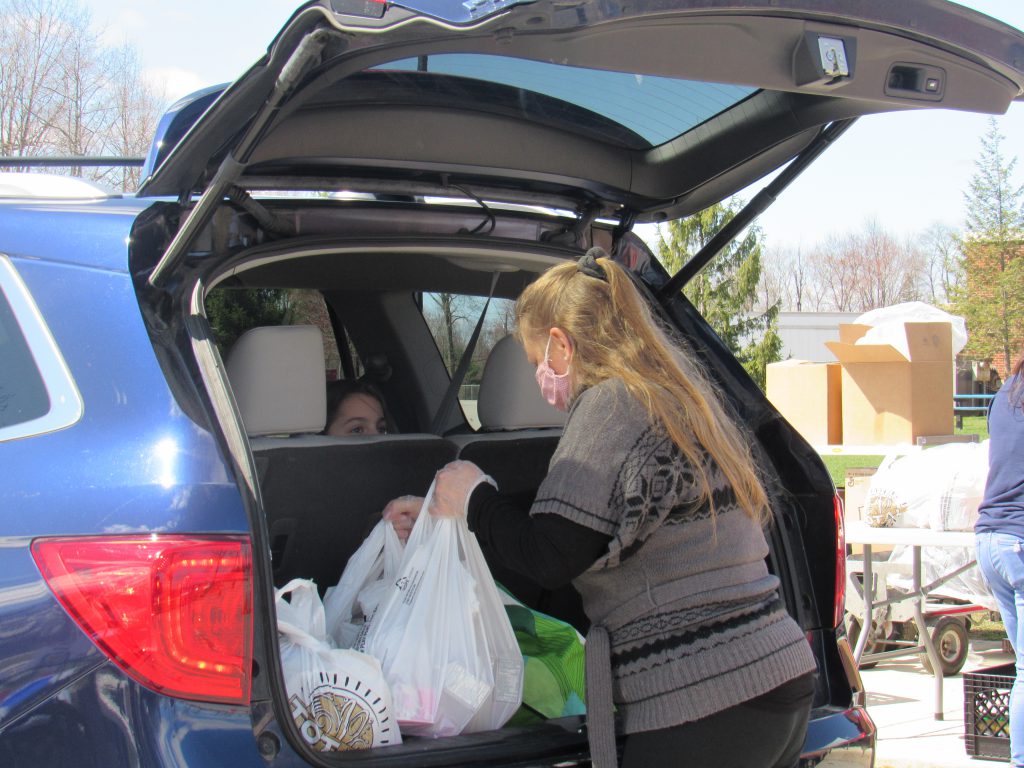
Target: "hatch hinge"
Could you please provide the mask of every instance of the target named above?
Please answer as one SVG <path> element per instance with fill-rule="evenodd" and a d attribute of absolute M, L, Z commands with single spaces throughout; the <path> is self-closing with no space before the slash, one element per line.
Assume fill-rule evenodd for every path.
<path fill-rule="evenodd" d="M 584 204 L 578 209 L 576 222 L 556 232 L 545 232 L 541 237 L 542 242 L 565 246 L 582 248 L 586 247 L 585 235 L 599 215 L 602 208 L 598 202 L 589 202 Z"/>
<path fill-rule="evenodd" d="M 216 211 L 244 171 L 254 149 L 273 118 L 295 90 L 305 73 L 320 62 L 325 45 L 339 33 L 327 27 L 320 27 L 307 34 L 283 66 L 278 76 L 273 90 L 245 131 L 241 139 L 223 160 L 198 200 L 187 213 L 174 237 L 148 279 L 148 284 L 154 288 L 164 287 L 200 232 L 207 226 Z M 182 198 L 189 199 L 187 193 Z"/>

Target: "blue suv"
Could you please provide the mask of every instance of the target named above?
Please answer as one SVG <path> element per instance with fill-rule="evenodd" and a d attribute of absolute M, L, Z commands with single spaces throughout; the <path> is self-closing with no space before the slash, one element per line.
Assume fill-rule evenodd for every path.
<path fill-rule="evenodd" d="M 630 269 L 660 315 L 687 338 L 749 430 L 774 500 L 769 565 L 819 664 L 804 765 L 872 765 L 875 735 L 843 629 L 844 548 L 841 507 L 818 455 L 775 411 L 679 289 L 856 119 L 891 110 L 948 108 L 1000 114 L 1024 92 L 1022 33 L 943 0 L 761 0 L 521 1 L 435 3 L 431 9 L 367 0 L 321 0 L 301 6 L 259 61 L 232 85 L 202 91 L 172 107 L 160 124 L 137 196 L 43 196 L 0 185 L 0 507 L 0 765 L 31 766 L 583 765 L 589 764 L 582 716 L 361 752 L 318 752 L 292 719 L 279 659 L 273 589 L 298 576 L 331 587 L 385 501 L 403 493 L 422 493 L 435 469 L 458 455 L 475 460 L 508 492 L 531 499 L 560 431 L 556 418 L 512 413 L 518 378 L 484 374 L 476 407 L 441 409 L 450 383 L 444 337 L 432 332 L 426 296 L 511 301 L 541 271 L 599 244 Z M 688 216 L 782 168 L 763 193 L 676 275 L 668 275 L 633 232 L 635 225 Z M 396 435 L 326 437 L 325 382 L 331 377 L 371 379 L 384 396 Z M 573 592 L 555 593 L 494 572 L 524 603 L 581 623 Z"/>

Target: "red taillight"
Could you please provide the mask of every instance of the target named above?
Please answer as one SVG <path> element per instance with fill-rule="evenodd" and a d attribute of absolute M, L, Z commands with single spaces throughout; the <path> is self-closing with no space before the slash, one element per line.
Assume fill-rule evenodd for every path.
<path fill-rule="evenodd" d="M 52 591 L 85 633 L 128 674 L 147 687 L 167 695 L 188 699 L 241 704 L 249 703 L 252 664 L 252 628 L 251 547 L 247 537 L 135 536 L 36 539 L 32 544 L 33 557 Z"/>
<path fill-rule="evenodd" d="M 834 610 L 834 620 L 833 625 L 836 629 L 844 621 L 845 605 L 846 571 L 846 551 L 843 502 L 837 492 L 834 496 L 834 512 L 836 531 Z"/>

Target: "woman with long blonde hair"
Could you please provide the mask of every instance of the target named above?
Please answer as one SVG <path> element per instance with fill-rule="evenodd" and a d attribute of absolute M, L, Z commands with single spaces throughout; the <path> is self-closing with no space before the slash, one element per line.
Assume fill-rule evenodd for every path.
<path fill-rule="evenodd" d="M 768 548 L 763 530 L 770 517 L 767 496 L 744 434 L 718 397 L 695 358 L 661 326 L 625 271 L 596 248 L 577 262 L 552 267 L 525 290 L 516 304 L 518 332 L 545 399 L 570 415 L 532 507 L 524 511 L 502 496 L 476 464 L 454 461 L 438 473 L 431 514 L 446 516 L 467 514 L 469 527 L 500 562 L 551 589 L 571 582 L 580 593 L 591 628 L 587 635 L 587 712 L 592 761 L 599 768 L 617 764 L 613 704 L 625 735 L 625 766 L 686 765 L 690 767 L 792 768 L 798 764 L 812 698 L 814 660 L 803 634 L 780 600 L 777 579 L 766 570 Z M 410 526 L 413 502 L 393 502 L 384 512 L 399 527 Z"/>

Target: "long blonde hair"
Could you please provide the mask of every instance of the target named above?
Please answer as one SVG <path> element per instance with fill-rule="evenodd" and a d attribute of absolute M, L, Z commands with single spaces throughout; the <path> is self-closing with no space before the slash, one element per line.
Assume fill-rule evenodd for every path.
<path fill-rule="evenodd" d="M 574 261 L 550 268 L 522 292 L 515 309 L 519 337 L 543 343 L 551 327 L 558 327 L 568 334 L 573 345 L 572 368 L 575 393 L 613 377 L 622 380 L 630 393 L 644 406 L 652 422 L 663 426 L 673 443 L 693 467 L 701 500 L 715 513 L 714 501 L 705 466 L 705 450 L 725 475 L 741 508 L 752 518 L 764 524 L 770 516 L 768 500 L 746 441 L 712 388 L 701 367 L 679 342 L 673 342 L 621 267 L 610 259 L 598 258 L 595 264 L 603 270 L 606 279 L 583 273 Z"/>

